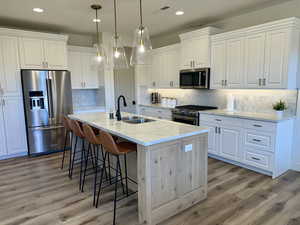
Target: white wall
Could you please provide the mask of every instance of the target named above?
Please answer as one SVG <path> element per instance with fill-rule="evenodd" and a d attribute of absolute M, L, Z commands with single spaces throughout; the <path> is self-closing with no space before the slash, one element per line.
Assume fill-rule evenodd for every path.
<path fill-rule="evenodd" d="M 293 169 L 300 171 L 300 93 L 298 90 L 298 101 L 297 106 L 298 104 L 297 112 L 297 116 L 295 120 L 294 135 L 293 149 L 292 158 Z"/>
<path fill-rule="evenodd" d="M 250 26 L 261 24 L 263 23 L 281 19 L 291 17 L 300 17 L 300 0 L 292 0 L 290 1 L 284 1 L 283 3 L 260 9 L 256 9 L 255 11 L 245 13 L 241 15 L 228 18 L 223 20 L 217 21 L 204 25 L 204 27 L 209 25 L 218 27 L 227 31 L 238 29 Z M 177 43 L 180 41 L 178 35 L 178 34 L 188 31 L 186 30 L 181 30 L 171 34 L 167 34 L 151 37 L 151 40 L 154 48 L 156 48 L 168 45 Z"/>

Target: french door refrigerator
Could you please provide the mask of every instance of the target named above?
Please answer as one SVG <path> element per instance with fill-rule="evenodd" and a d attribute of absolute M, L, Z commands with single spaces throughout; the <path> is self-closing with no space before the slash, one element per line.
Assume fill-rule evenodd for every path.
<path fill-rule="evenodd" d="M 26 122 L 28 147 L 28 154 L 31 155 L 46 154 L 62 150 L 64 148 L 65 136 L 65 130 L 62 124 L 62 116 L 73 113 L 71 84 L 70 73 L 69 71 L 52 71 L 30 70 L 22 70 L 21 73 L 24 105 Z M 71 145 L 70 144 L 68 139 L 67 146 Z"/>

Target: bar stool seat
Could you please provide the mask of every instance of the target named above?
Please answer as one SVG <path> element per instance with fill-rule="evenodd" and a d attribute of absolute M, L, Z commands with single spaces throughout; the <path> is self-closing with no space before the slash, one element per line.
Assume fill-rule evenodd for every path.
<path fill-rule="evenodd" d="M 119 142 L 121 143 L 117 143 L 116 145 L 119 151 L 119 153 L 120 155 L 125 154 L 132 152 L 137 151 L 137 147 L 136 144 L 129 142 Z"/>

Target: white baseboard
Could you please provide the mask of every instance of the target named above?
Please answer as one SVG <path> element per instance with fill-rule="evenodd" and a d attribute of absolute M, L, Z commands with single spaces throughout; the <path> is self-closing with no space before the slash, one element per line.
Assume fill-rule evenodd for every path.
<path fill-rule="evenodd" d="M 17 154 L 8 155 L 0 156 L 0 160 L 3 160 L 13 158 L 25 156 L 29 155 L 28 154 L 27 150 L 26 152 L 17 153 Z"/>

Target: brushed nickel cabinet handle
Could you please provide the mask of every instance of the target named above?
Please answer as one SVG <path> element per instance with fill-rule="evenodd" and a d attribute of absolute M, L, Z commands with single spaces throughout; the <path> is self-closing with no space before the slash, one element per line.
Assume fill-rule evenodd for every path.
<path fill-rule="evenodd" d="M 262 127 L 262 125 L 253 124 L 255 125 L 252 126 L 257 127 Z"/>
<path fill-rule="evenodd" d="M 251 139 L 256 142 L 261 142 L 261 140 L 257 139 Z"/>
<path fill-rule="evenodd" d="M 215 133 L 218 133 L 218 127 L 215 127 Z"/>
<path fill-rule="evenodd" d="M 218 131 L 220 135 L 221 133 L 221 128 L 219 126 Z"/>
<path fill-rule="evenodd" d="M 259 86 L 262 86 L 262 80 L 263 79 L 259 78 Z"/>
<path fill-rule="evenodd" d="M 263 78 L 263 86 L 266 86 L 266 78 Z"/>
<path fill-rule="evenodd" d="M 215 119 L 215 121 L 217 121 L 221 122 L 223 120 L 219 119 Z"/>
<path fill-rule="evenodd" d="M 260 161 L 260 159 L 256 157 L 251 157 L 253 160 Z"/>
<path fill-rule="evenodd" d="M 227 86 L 227 79 L 225 79 L 225 86 Z"/>

